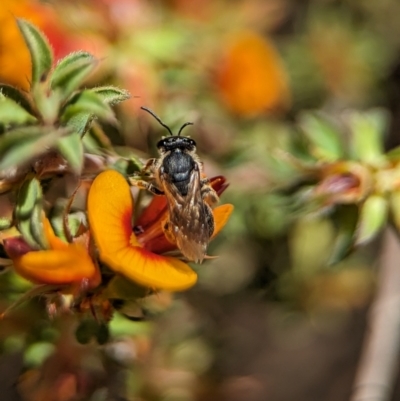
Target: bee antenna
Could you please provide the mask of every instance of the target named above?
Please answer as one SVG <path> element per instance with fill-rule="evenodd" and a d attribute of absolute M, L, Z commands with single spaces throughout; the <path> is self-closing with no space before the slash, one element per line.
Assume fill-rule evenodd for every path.
<path fill-rule="evenodd" d="M 141 109 L 147 112 L 153 116 L 160 124 L 162 126 L 167 129 L 171 136 L 173 136 L 173 134 L 170 128 L 165 124 L 162 121 L 154 112 L 149 109 L 145 107 L 141 107 Z M 182 130 L 183 126 L 181 129 Z"/>
<path fill-rule="evenodd" d="M 185 122 L 187 123 L 183 124 L 178 133 L 178 135 L 179 137 L 181 133 L 184 128 L 189 125 L 194 125 L 194 123 L 192 122 Z"/>

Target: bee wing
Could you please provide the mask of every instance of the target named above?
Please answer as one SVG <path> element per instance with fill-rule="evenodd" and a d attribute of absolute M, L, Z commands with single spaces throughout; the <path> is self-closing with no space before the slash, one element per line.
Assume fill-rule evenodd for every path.
<path fill-rule="evenodd" d="M 182 196 L 174 185 L 166 180 L 162 180 L 168 201 L 169 215 L 169 225 L 168 229 L 176 241 L 178 247 L 187 258 L 196 262 L 201 262 L 204 258 L 210 237 L 210 232 L 209 228 L 212 215 L 210 208 L 203 201 L 201 194 L 200 174 L 198 170 L 192 170 L 188 187 L 188 192 L 186 196 Z"/>

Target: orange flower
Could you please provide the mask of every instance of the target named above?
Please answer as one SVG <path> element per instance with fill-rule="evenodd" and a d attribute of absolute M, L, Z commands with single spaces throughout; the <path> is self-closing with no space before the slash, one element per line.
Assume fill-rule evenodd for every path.
<path fill-rule="evenodd" d="M 6 1 L 0 8 L 0 24 L 1 28 L 0 33 L 0 83 L 5 83 L 17 87 L 26 91 L 29 91 L 31 79 L 31 63 L 29 51 L 25 43 L 22 35 L 18 28 L 16 20 L 16 16 L 22 17 L 26 18 L 30 11 L 25 3 L 26 9 L 23 8 L 24 1 Z"/>
<path fill-rule="evenodd" d="M 172 291 L 181 291 L 189 288 L 197 282 L 197 275 L 187 264 L 175 257 L 160 255 L 161 252 L 165 252 L 177 248 L 167 241 L 162 231 L 162 222 L 167 212 L 165 197 L 155 197 L 150 205 L 138 220 L 140 227 L 136 225 L 136 230 L 132 230 L 133 202 L 129 185 L 121 174 L 113 170 L 107 170 L 97 176 L 90 189 L 88 197 L 88 216 L 91 230 L 98 248 L 100 259 L 116 272 L 135 282 L 147 287 Z M 216 233 L 220 231 L 233 209 L 232 205 L 224 205 L 214 210 L 216 225 Z M 137 236 L 134 231 L 141 231 Z"/>
<path fill-rule="evenodd" d="M 233 37 L 220 63 L 216 77 L 216 82 L 219 93 L 224 103 L 232 112 L 245 117 L 250 117 L 266 112 L 274 112 L 287 109 L 290 102 L 290 95 L 286 75 L 280 57 L 271 43 L 261 36 L 253 32 L 242 32 Z"/>
<path fill-rule="evenodd" d="M 17 25 L 16 18 L 22 18 L 31 22 L 40 28 L 47 35 L 55 53 L 55 60 L 77 48 L 71 44 L 67 34 L 62 29 L 57 19 L 57 15 L 52 8 L 40 2 L 29 0 L 2 0 L 0 8 L 0 83 L 4 83 L 16 87 L 25 91 L 29 91 L 32 79 L 31 62 L 29 50 Z"/>
<path fill-rule="evenodd" d="M 90 288 L 96 287 L 100 282 L 100 274 L 92 260 L 85 245 L 79 242 L 71 243 L 67 243 L 56 236 L 48 219 L 46 217 L 43 221 L 43 226 L 44 236 L 49 246 L 49 250 L 32 250 L 26 242 L 20 237 L 9 238 L 4 240 L 4 247 L 9 257 L 12 259 L 15 270 L 19 275 L 36 284 L 45 284 L 64 285 L 79 284 L 83 283 Z"/>

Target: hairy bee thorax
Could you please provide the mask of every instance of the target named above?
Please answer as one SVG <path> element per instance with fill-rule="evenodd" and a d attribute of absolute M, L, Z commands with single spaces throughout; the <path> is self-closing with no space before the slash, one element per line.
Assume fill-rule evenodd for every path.
<path fill-rule="evenodd" d="M 196 149 L 196 145 L 195 141 L 187 137 L 175 136 L 171 136 L 160 140 L 157 145 L 162 159 L 161 161 L 160 172 L 169 183 L 174 185 L 181 196 L 185 196 L 188 194 L 190 179 L 193 170 L 199 170 L 199 166 L 196 159 L 194 157 Z"/>

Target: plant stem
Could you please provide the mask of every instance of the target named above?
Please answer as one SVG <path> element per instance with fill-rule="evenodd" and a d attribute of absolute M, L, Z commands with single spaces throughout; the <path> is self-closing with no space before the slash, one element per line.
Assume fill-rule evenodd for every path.
<path fill-rule="evenodd" d="M 398 359 L 400 348 L 400 246 L 399 234 L 393 226 L 392 229 L 387 229 L 384 235 L 384 244 L 380 262 L 380 268 L 378 278 L 378 288 L 369 314 L 369 330 L 366 336 L 360 361 L 354 385 L 354 391 L 350 401 L 390 401 L 398 371 Z"/>

